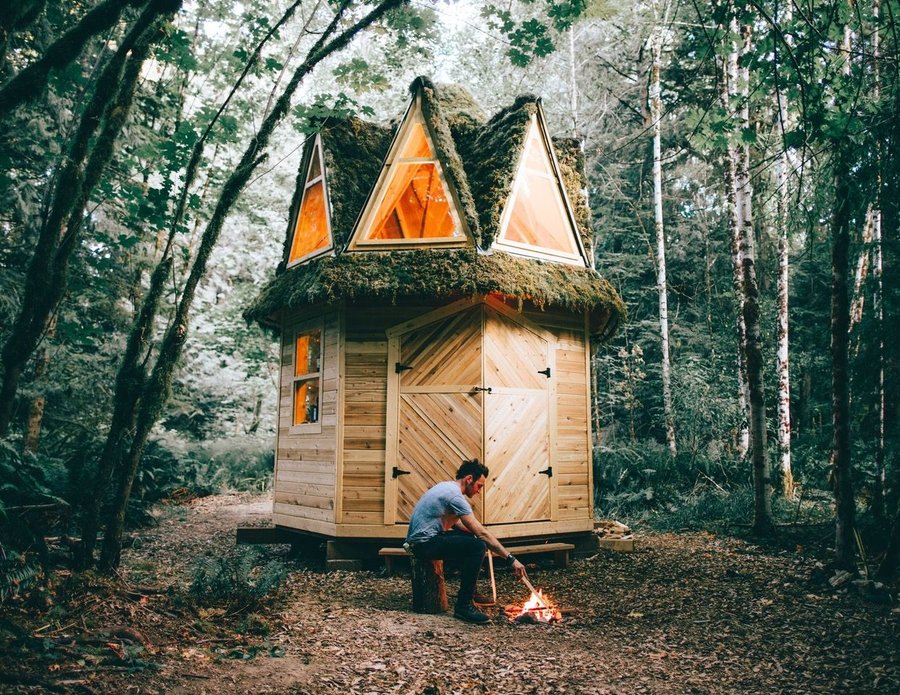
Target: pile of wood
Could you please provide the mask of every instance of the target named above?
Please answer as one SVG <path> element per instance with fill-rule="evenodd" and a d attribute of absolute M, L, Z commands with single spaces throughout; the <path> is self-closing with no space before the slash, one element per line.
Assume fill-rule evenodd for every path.
<path fill-rule="evenodd" d="M 633 552 L 635 539 L 633 534 L 628 526 L 614 520 L 602 520 L 594 523 L 594 532 L 599 538 L 599 544 L 601 548 L 605 548 L 621 552 Z"/>

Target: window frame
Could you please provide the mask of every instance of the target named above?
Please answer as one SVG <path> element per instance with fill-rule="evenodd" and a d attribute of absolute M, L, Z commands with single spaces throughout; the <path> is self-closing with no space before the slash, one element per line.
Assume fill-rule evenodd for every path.
<path fill-rule="evenodd" d="M 348 246 L 348 251 L 385 250 L 415 247 L 458 248 L 471 245 L 470 235 L 459 212 L 458 201 L 448 181 L 434 143 L 434 138 L 421 111 L 420 96 L 413 101 L 386 159 L 383 164 L 374 195 L 370 195 L 356 229 Z M 433 237 L 390 239 L 365 239 L 366 235 L 370 233 L 386 196 L 398 164 L 432 164 L 447 197 L 449 211 L 458 235 L 450 237 Z M 402 157 L 401 154 L 416 131 L 415 125 L 420 125 L 432 154 L 432 158 L 416 157 Z"/>
<path fill-rule="evenodd" d="M 325 354 L 324 345 L 325 332 L 323 316 L 294 325 L 288 333 L 291 337 L 291 346 L 293 353 L 290 365 L 290 380 L 288 385 L 291 404 L 289 434 L 316 434 L 322 432 L 322 410 Z M 298 383 L 318 381 L 318 389 L 317 420 L 313 422 L 295 423 L 297 404 L 296 400 Z M 319 358 L 317 371 L 297 374 L 297 341 L 303 334 L 310 334 L 317 331 L 319 335 Z"/>
<path fill-rule="evenodd" d="M 305 170 L 305 181 L 300 201 L 292 218 L 290 247 L 288 247 L 286 268 L 291 268 L 317 257 L 333 251 L 334 245 L 331 223 L 331 207 L 320 133 L 316 134 L 313 144 L 312 153 Z M 310 189 L 321 181 L 327 236 L 327 244 L 291 261 L 291 255 L 298 232 L 298 228 L 304 204 Z M 319 175 L 310 180 L 309 175 L 316 158 L 318 159 Z"/>
<path fill-rule="evenodd" d="M 545 139 L 536 114 L 531 119 L 516 169 L 516 173 L 512 188 L 502 214 L 499 233 L 493 245 L 496 249 L 531 258 L 555 261 L 585 267 L 585 261 L 582 255 L 577 231 L 565 193 L 562 189 L 558 171 L 551 149 Z M 568 221 L 573 236 L 572 241 L 575 248 L 574 254 L 512 240 L 505 238 L 526 175 L 533 175 L 551 182 L 558 209 L 563 219 Z M 538 146 L 542 147 L 549 162 L 551 174 L 527 167 L 527 155 L 533 141 L 537 141 Z"/>

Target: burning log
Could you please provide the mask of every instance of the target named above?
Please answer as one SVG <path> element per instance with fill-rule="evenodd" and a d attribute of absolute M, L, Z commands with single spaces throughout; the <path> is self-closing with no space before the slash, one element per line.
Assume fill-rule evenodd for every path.
<path fill-rule="evenodd" d="M 562 621 L 562 611 L 543 595 L 542 591 L 533 589 L 530 598 L 521 606 L 514 605 L 505 607 L 504 612 L 509 620 L 521 623 L 553 623 Z"/>

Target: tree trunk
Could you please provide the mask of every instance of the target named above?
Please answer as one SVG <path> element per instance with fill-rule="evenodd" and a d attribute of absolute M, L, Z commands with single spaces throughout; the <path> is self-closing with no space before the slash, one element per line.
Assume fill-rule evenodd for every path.
<path fill-rule="evenodd" d="M 782 495 L 789 500 L 795 497 L 795 489 L 791 458 L 791 400 L 789 346 L 789 273 L 790 267 L 789 248 L 789 214 L 790 188 L 789 184 L 790 158 L 784 135 L 791 127 L 789 107 L 783 88 L 776 82 L 776 101 L 778 124 L 781 134 L 781 151 L 777 160 L 775 170 L 777 205 L 778 255 L 776 352 L 777 394 L 777 422 L 778 468 Z M 778 18 L 783 25 L 791 21 L 792 9 L 789 3 Z M 780 47 L 776 41 L 775 51 Z"/>
<path fill-rule="evenodd" d="M 417 613 L 436 614 L 447 612 L 449 608 L 443 571 L 443 561 L 420 559 L 414 556 L 410 558 L 411 564 L 412 606 L 413 611 Z"/>
<path fill-rule="evenodd" d="M 727 147 L 725 166 L 725 183 L 726 201 L 731 212 L 731 236 L 732 282 L 735 299 L 738 367 L 738 400 L 741 419 L 737 437 L 737 451 L 739 458 L 744 459 L 748 455 L 750 444 L 750 402 L 746 357 L 742 347 L 747 341 L 747 330 L 744 318 L 743 305 L 745 293 L 742 257 L 742 231 L 745 223 L 743 218 L 744 206 L 741 200 L 744 191 L 738 186 L 738 163 L 740 156 L 737 145 L 729 143 Z M 735 39 L 730 37 L 728 55 L 722 59 L 720 64 L 722 88 L 720 94 L 720 100 L 725 111 L 731 114 L 736 96 L 735 90 L 738 77 L 738 53 L 734 43 Z M 726 30 L 734 36 L 738 33 L 737 21 L 731 20 Z"/>
<path fill-rule="evenodd" d="M 755 268 L 755 250 L 752 205 L 752 187 L 750 175 L 750 149 L 745 140 L 740 148 L 736 174 L 739 201 L 742 207 L 741 260 L 744 292 L 743 315 L 746 333 L 746 341 L 743 347 L 749 393 L 750 417 L 749 421 L 754 491 L 754 508 L 753 531 L 758 534 L 769 534 L 774 528 L 771 507 L 771 483 L 768 456 L 764 382 L 758 284 Z M 738 91 L 740 106 L 738 115 L 739 133 L 751 129 L 749 114 L 749 69 L 745 64 L 739 68 Z M 741 39 L 740 58 L 750 54 L 752 45 L 752 25 L 743 24 L 740 33 Z"/>
<path fill-rule="evenodd" d="M 50 363 L 50 354 L 45 344 L 35 355 L 33 388 L 37 391 L 29 403 L 22 448 L 24 452 L 34 454 L 38 452 L 46 399 L 42 391 L 46 386 L 45 381 L 46 373 Z M 47 337 L 52 337 L 55 331 L 56 318 L 54 314 L 47 332 Z"/>
<path fill-rule="evenodd" d="M 248 145 L 240 161 L 225 183 L 212 216 L 204 231 L 172 321 L 163 338 L 156 363 L 140 395 L 140 409 L 136 419 L 135 434 L 127 457 L 115 473 L 116 489 L 114 503 L 106 519 L 100 566 L 103 571 L 113 571 L 119 564 L 126 506 L 145 444 L 168 396 L 176 366 L 186 340 L 193 301 L 197 286 L 205 274 L 208 261 L 217 241 L 226 217 L 258 165 L 265 159 L 264 154 L 276 126 L 288 112 L 291 99 L 302 81 L 318 63 L 347 46 L 355 36 L 393 9 L 405 4 L 408 0 L 384 0 L 366 15 L 329 41 L 349 7 L 349 1 L 343 2 L 330 23 L 297 69 L 273 108 L 263 121 L 257 134 Z"/>
<path fill-rule="evenodd" d="M 878 346 L 877 406 L 878 414 L 878 427 L 876 449 L 875 472 L 872 499 L 872 511 L 877 519 L 884 520 L 886 516 L 885 496 L 887 484 L 885 458 L 886 410 L 885 395 L 885 354 L 884 333 L 883 252 L 881 211 L 877 210 L 874 222 L 875 266 L 874 271 L 876 282 L 874 303 L 875 307 L 876 331 Z"/>
<path fill-rule="evenodd" d="M 666 11 L 666 18 L 654 28 L 654 33 L 650 40 L 652 58 L 649 96 L 653 138 L 653 162 L 654 208 L 656 239 L 657 282 L 661 347 L 661 376 L 667 448 L 670 456 L 674 458 L 677 454 L 674 420 L 674 412 L 671 393 L 671 373 L 669 347 L 669 334 L 667 300 L 667 285 L 665 251 L 665 241 L 662 196 L 661 150 L 661 121 L 662 115 L 660 74 L 662 46 L 668 17 Z M 656 14 L 656 6 L 654 2 L 654 14 Z"/>
<path fill-rule="evenodd" d="M 877 519 L 884 520 L 886 516 L 885 500 L 886 482 L 885 447 L 886 409 L 885 400 L 885 371 L 883 257 L 882 220 L 883 153 L 880 138 L 877 144 L 877 179 L 875 212 L 873 222 L 874 264 L 875 287 L 874 308 L 878 346 L 878 386 L 877 391 L 878 429 L 876 451 L 876 466 L 872 498 L 872 510 Z M 873 0 L 873 9 L 874 25 L 872 35 L 872 54 L 874 78 L 874 100 L 877 104 L 881 98 L 880 49 L 880 0 Z M 896 529 L 898 525 L 895 521 L 895 535 L 900 534 Z"/>
<path fill-rule="evenodd" d="M 778 465 L 782 495 L 790 500 L 796 495 L 791 460 L 791 401 L 789 355 L 789 251 L 788 228 L 788 192 L 786 171 L 787 165 L 787 152 L 781 154 L 777 167 L 779 244 L 778 249 L 777 316 L 776 350 L 777 364 L 778 395 L 777 400 Z"/>
<path fill-rule="evenodd" d="M 836 153 L 835 170 L 835 196 L 832 226 L 832 278 L 831 323 L 832 397 L 832 422 L 833 428 L 832 451 L 833 480 L 836 508 L 835 561 L 837 566 L 848 570 L 855 569 L 854 521 L 855 507 L 851 477 L 849 391 L 849 299 L 848 295 L 850 203 L 850 188 L 847 178 L 849 170 L 847 158 L 842 150 Z"/>
<path fill-rule="evenodd" d="M 754 495 L 753 531 L 758 534 L 769 534 L 774 527 L 771 514 L 771 487 L 766 436 L 765 395 L 762 358 L 759 301 L 759 291 L 756 277 L 749 146 L 743 135 L 751 129 L 749 114 L 749 68 L 741 65 L 741 58 L 751 51 L 752 29 L 750 23 L 740 25 L 736 17 L 731 17 L 726 34 L 727 57 L 723 64 L 723 89 L 721 98 L 726 107 L 734 113 L 739 141 L 728 145 L 727 190 L 732 205 L 732 253 L 735 270 L 734 284 L 739 305 L 739 352 L 745 369 L 750 447 Z"/>

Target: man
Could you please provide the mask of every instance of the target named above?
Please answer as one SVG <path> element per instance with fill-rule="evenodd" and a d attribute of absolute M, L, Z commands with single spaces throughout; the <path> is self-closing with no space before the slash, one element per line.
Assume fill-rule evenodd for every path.
<path fill-rule="evenodd" d="M 460 563 L 460 585 L 454 612 L 454 617 L 481 625 L 490 619 L 473 605 L 476 582 L 487 547 L 506 561 L 519 579 L 525 576 L 525 568 L 475 517 L 471 506 L 466 498 L 474 498 L 482 489 L 489 471 L 478 459 L 464 461 L 457 471 L 455 480 L 438 483 L 423 494 L 413 510 L 405 545 L 417 558 L 426 560 L 453 559 Z"/>

